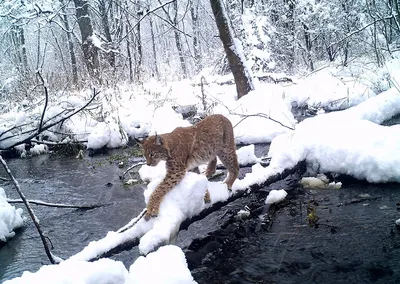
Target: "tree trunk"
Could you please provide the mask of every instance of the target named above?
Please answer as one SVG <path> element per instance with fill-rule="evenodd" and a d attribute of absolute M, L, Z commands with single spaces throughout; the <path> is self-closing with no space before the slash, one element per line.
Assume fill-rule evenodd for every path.
<path fill-rule="evenodd" d="M 195 67 L 196 71 L 198 71 L 202 69 L 201 62 L 200 50 L 199 41 L 199 28 L 198 9 L 199 5 L 198 1 L 191 0 L 190 3 L 190 8 L 192 21 L 193 37 L 193 46 L 195 63 Z"/>
<path fill-rule="evenodd" d="M 132 83 L 133 83 L 133 70 L 132 65 L 133 65 L 131 52 L 130 49 L 130 40 L 128 35 L 127 38 L 127 46 L 126 44 L 127 52 L 129 72 L 129 82 Z M 126 31 L 128 34 L 129 30 L 129 24 L 126 24 Z"/>
<path fill-rule="evenodd" d="M 108 18 L 107 14 L 106 1 L 104 0 L 99 0 L 99 8 L 101 20 L 104 32 L 105 38 L 107 39 L 109 52 L 108 51 L 107 58 L 109 63 L 112 68 L 115 68 L 115 53 L 113 52 L 114 48 L 113 47 L 113 42 L 110 30 Z"/>
<path fill-rule="evenodd" d="M 160 79 L 160 75 L 158 67 L 157 53 L 156 50 L 155 37 L 153 24 L 153 20 L 152 17 L 149 17 L 150 29 L 152 43 L 153 57 L 153 66 L 154 64 L 155 75 L 158 80 Z"/>
<path fill-rule="evenodd" d="M 17 67 L 20 71 L 22 74 L 26 75 L 28 71 L 28 65 L 26 48 L 24 31 L 22 26 L 14 26 L 12 29 L 12 38 L 15 48 L 16 59 L 18 63 Z"/>
<path fill-rule="evenodd" d="M 135 75 L 137 82 L 140 82 L 141 78 L 142 63 L 143 53 L 142 48 L 141 31 L 141 27 L 140 20 L 143 15 L 143 12 L 140 7 L 137 12 L 138 21 L 137 26 L 137 55 L 135 67 Z"/>
<path fill-rule="evenodd" d="M 77 65 L 73 42 L 72 39 L 70 28 L 67 16 L 65 9 L 64 1 L 62 0 L 61 1 L 63 15 L 62 18 L 66 31 L 67 29 L 67 34 L 68 48 L 70 56 L 72 71 L 72 72 L 73 83 L 76 87 L 78 83 L 78 78 Z"/>
<path fill-rule="evenodd" d="M 307 64 L 308 64 L 311 71 L 314 71 L 314 65 L 311 52 L 312 46 L 312 41 L 310 31 L 307 25 L 303 23 L 304 35 L 304 37 L 306 49 Z"/>
<path fill-rule="evenodd" d="M 210 0 L 211 5 L 216 22 L 219 31 L 219 35 L 223 44 L 227 57 L 231 70 L 233 74 L 236 86 L 238 97 L 238 99 L 247 94 L 250 90 L 254 89 L 250 75 L 250 71 L 246 68 L 244 60 L 245 60 L 244 55 L 240 53 L 241 47 L 235 46 L 235 44 L 231 28 L 230 28 L 225 9 L 221 0 Z"/>
<path fill-rule="evenodd" d="M 187 72 L 186 63 L 184 57 L 182 43 L 180 38 L 180 34 L 177 28 L 178 26 L 178 1 L 176 1 L 173 3 L 174 11 L 175 15 L 174 16 L 173 23 L 176 28 L 174 31 L 174 33 L 175 41 L 179 56 L 181 67 L 183 74 L 184 77 L 187 77 Z"/>
<path fill-rule="evenodd" d="M 84 56 L 86 66 L 88 70 L 89 74 L 95 81 L 100 82 L 100 69 L 99 71 L 100 65 L 98 54 L 98 48 L 94 45 L 92 40 L 93 32 L 93 28 L 91 19 L 88 10 L 89 4 L 87 0 L 74 0 L 75 5 L 76 9 L 76 16 L 78 21 L 78 25 L 81 33 L 81 45 Z"/>

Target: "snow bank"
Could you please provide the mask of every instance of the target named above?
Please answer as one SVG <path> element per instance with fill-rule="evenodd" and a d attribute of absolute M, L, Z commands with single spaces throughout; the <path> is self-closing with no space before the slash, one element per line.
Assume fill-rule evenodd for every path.
<path fill-rule="evenodd" d="M 187 266 L 185 255 L 179 247 L 169 245 L 160 248 L 155 252 L 149 254 L 145 257 L 143 256 L 139 257 L 129 269 L 130 273 L 129 277 L 125 284 L 145 284 L 152 283 L 175 284 L 181 283 L 182 284 L 196 283 L 193 278 Z"/>
<path fill-rule="evenodd" d="M 340 73 L 345 73 L 332 68 L 327 68 L 311 75 L 302 80 L 299 80 L 297 84 L 288 87 L 285 90 L 286 99 L 291 103 L 295 103 L 299 106 L 306 105 L 317 106 L 332 110 L 336 110 L 345 109 L 358 104 L 376 95 L 367 83 L 358 78 L 351 77 Z"/>
<path fill-rule="evenodd" d="M 293 133 L 280 136 L 273 141 L 268 155 L 272 158 L 270 167 L 291 167 L 305 159 L 313 170 L 319 172 L 333 172 L 351 175 L 359 179 L 365 179 L 370 182 L 400 182 L 400 126 L 381 126 L 373 122 L 381 122 L 396 113 L 400 113 L 400 94 L 392 89 L 380 95 L 364 102 L 358 106 L 344 111 L 322 115 L 308 119 L 299 124 Z"/>
<path fill-rule="evenodd" d="M 0 187 L 0 241 L 5 242 L 9 238 L 13 237 L 15 234 L 14 229 L 24 226 L 23 225 L 24 218 L 22 217 L 23 209 L 19 208 L 17 209 L 13 206 L 12 206 L 6 201 L 6 197 L 4 189 Z"/>
<path fill-rule="evenodd" d="M 67 284 L 127 284 L 172 283 L 176 284 L 181 283 L 196 283 L 193 278 L 188 268 L 184 254 L 180 248 L 175 246 L 169 245 L 149 254 L 145 257 L 140 257 L 130 266 L 129 273 L 122 262 L 109 259 L 101 259 L 97 261 L 90 262 L 75 260 L 68 260 L 56 265 L 46 265 L 41 267 L 37 272 L 33 273 L 26 271 L 21 276 L 4 282 L 4 284 L 23 284 L 27 283 L 32 284 L 54 284 L 58 283 Z"/>
<path fill-rule="evenodd" d="M 128 277 L 128 272 L 122 262 L 109 259 L 101 259 L 91 263 L 83 261 L 66 261 L 56 265 L 46 265 L 41 267 L 37 272 L 33 273 L 26 271 L 19 277 L 4 282 L 4 284 L 24 284 L 28 283 L 33 284 L 53 284 L 57 283 L 68 284 L 124 284 Z"/>

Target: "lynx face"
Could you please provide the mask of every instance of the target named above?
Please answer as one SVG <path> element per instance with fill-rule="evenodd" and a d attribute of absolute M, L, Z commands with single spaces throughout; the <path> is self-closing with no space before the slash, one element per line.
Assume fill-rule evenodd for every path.
<path fill-rule="evenodd" d="M 144 154 L 146 159 L 147 165 L 150 166 L 155 166 L 162 160 L 167 160 L 168 156 L 168 150 L 163 146 L 163 142 L 160 136 L 156 135 L 157 136 L 152 136 L 146 139 L 143 143 Z"/>

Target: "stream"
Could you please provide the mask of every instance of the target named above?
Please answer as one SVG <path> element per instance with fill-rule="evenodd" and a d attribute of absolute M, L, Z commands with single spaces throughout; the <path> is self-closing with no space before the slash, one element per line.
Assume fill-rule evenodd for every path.
<path fill-rule="evenodd" d="M 211 214 L 206 218 L 191 225 L 188 230 L 180 233 L 176 244 L 184 249 L 193 277 L 199 283 L 400 283 L 400 232 L 395 225 L 395 220 L 400 219 L 400 184 L 368 184 L 346 177 L 340 177 L 344 186 L 340 189 L 305 189 L 298 185 L 300 176 L 296 174 L 260 190 L 256 193 L 240 199 Z M 106 204 L 105 206 L 89 210 L 55 208 L 32 205 L 44 232 L 50 239 L 54 248 L 51 252 L 64 259 L 78 252 L 91 241 L 103 238 L 108 232 L 118 230 L 144 209 L 143 184 L 124 186 L 118 177 L 126 168 L 121 169 L 117 166 L 119 159 L 128 159 L 128 149 L 112 150 L 106 154 L 80 159 L 49 154 L 25 159 L 9 159 L 7 163 L 28 199 L 38 199 L 53 203 L 84 204 Z M 49 263 L 33 223 L 28 219 L 24 227 L 18 230 L 15 236 L 0 246 L 0 282 L 19 276 L 26 270 L 35 272 L 43 265 Z M 263 207 L 265 198 L 270 190 L 284 188 L 289 192 L 285 201 L 270 208 Z M 123 262 L 128 269 L 139 255 L 138 248 L 111 257 Z M 244 220 L 235 219 L 236 213 L 247 205 L 251 210 L 261 208 L 261 214 L 255 214 Z M 307 207 L 311 201 L 319 218 L 318 226 L 308 226 Z M 0 187 L 4 188 L 9 199 L 19 199 L 11 182 L 0 181 Z M 269 145 L 257 145 L 255 154 L 259 157 L 266 153 Z M 243 168 L 240 172 L 240 179 L 251 169 Z M 0 176 L 6 176 L 4 169 L 0 169 Z M 22 204 L 13 204 L 14 206 L 24 208 Z M 25 208 L 23 216 L 28 216 Z M 130 159 L 128 164 L 135 163 Z"/>

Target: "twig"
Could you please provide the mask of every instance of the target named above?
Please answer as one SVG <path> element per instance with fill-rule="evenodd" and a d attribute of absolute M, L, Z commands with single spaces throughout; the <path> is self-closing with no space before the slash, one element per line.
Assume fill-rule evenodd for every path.
<path fill-rule="evenodd" d="M 241 123 L 241 122 L 250 117 L 254 117 L 256 116 L 265 118 L 270 120 L 281 125 L 282 126 L 291 130 L 295 130 L 294 128 L 287 126 L 280 122 L 276 120 L 265 114 L 261 113 L 247 115 L 243 115 L 235 113 L 231 113 L 231 114 L 240 116 L 244 116 L 239 122 L 235 124 L 234 128 Z"/>
<path fill-rule="evenodd" d="M 48 91 L 46 86 L 44 80 L 39 71 L 37 71 L 37 75 L 38 75 L 42 83 L 45 93 L 45 104 L 42 112 L 40 121 L 39 126 L 37 131 L 37 135 L 38 134 L 42 132 L 41 129 L 42 129 L 44 116 L 47 108 L 48 102 Z"/>
<path fill-rule="evenodd" d="M 123 180 L 125 175 L 131 170 L 136 167 L 142 165 L 147 164 L 144 162 L 140 162 L 138 163 L 133 165 L 128 168 L 122 175 L 123 176 L 119 176 L 120 180 Z"/>
<path fill-rule="evenodd" d="M 0 180 L 4 181 L 8 181 L 10 180 L 4 177 L 0 177 Z"/>
<path fill-rule="evenodd" d="M 62 142 L 44 141 L 40 141 L 36 139 L 32 139 L 31 141 L 38 144 L 43 144 L 51 146 L 64 145 L 78 144 L 82 144 L 88 142 L 87 140 L 76 141 Z"/>
<path fill-rule="evenodd" d="M 13 183 L 18 193 L 23 201 L 32 220 L 38 232 L 44 247 L 47 256 L 52 264 L 56 264 L 56 262 L 53 257 L 51 253 L 45 237 L 40 227 L 39 222 L 32 209 L 29 203 L 26 199 L 22 191 L 18 182 L 14 177 L 11 172 L 1 155 L 0 156 L 0 161 L 7 172 Z"/>
<path fill-rule="evenodd" d="M 122 233 L 124 232 L 135 225 L 144 215 L 147 211 L 147 208 L 143 209 L 141 213 L 135 218 L 133 219 L 126 225 L 117 231 L 117 233 Z"/>
<path fill-rule="evenodd" d="M 40 205 L 49 207 L 66 208 L 88 209 L 92 209 L 101 207 L 106 206 L 111 204 L 102 204 L 82 205 L 62 204 L 55 203 L 51 203 L 39 200 L 26 200 L 31 204 Z M 24 201 L 20 199 L 7 199 L 6 201 L 9 203 L 23 203 Z"/>

